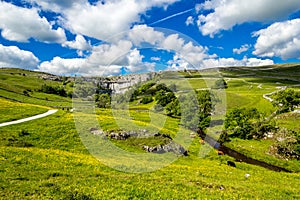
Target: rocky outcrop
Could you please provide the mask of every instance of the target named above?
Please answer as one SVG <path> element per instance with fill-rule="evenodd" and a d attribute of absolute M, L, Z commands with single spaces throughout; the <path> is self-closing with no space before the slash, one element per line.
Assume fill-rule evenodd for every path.
<path fill-rule="evenodd" d="M 178 155 L 182 155 L 187 156 L 188 154 L 187 150 L 184 149 L 181 145 L 177 144 L 172 141 L 170 143 L 163 145 L 158 145 L 153 147 L 145 146 L 142 148 L 148 152 L 154 153 L 161 154 L 165 153 L 170 152 L 174 153 Z"/>
<path fill-rule="evenodd" d="M 156 137 L 160 137 L 169 138 L 171 141 L 172 139 L 169 135 L 165 134 L 156 133 L 152 133 L 145 129 L 142 130 L 134 131 L 124 131 L 112 132 L 106 133 L 106 136 L 112 139 L 121 140 L 125 140 L 129 138 L 130 137 L 143 138 Z"/>
<path fill-rule="evenodd" d="M 172 137 L 169 134 L 152 133 L 145 129 L 136 131 L 119 131 L 105 132 L 96 128 L 91 128 L 90 131 L 93 135 L 97 135 L 116 140 L 126 140 L 131 137 L 140 138 L 158 137 L 167 138 L 169 141 L 169 143 L 155 146 L 143 146 L 143 149 L 148 152 L 153 153 L 161 154 L 169 152 L 179 155 L 182 155 L 187 156 L 188 154 L 187 150 L 185 148 L 178 144 L 172 141 Z"/>

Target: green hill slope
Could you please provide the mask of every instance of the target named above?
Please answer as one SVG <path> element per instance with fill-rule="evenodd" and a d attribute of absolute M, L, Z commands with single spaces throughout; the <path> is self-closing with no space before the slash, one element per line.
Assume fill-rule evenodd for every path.
<path fill-rule="evenodd" d="M 198 135 L 193 141 L 189 148 L 189 157 L 180 157 L 173 163 L 156 171 L 145 173 L 127 173 L 115 170 L 104 165 L 104 161 L 98 161 L 85 147 L 76 128 L 73 113 L 61 109 L 59 112 L 47 117 L 24 123 L 0 128 L 0 199 L 299 199 L 300 195 L 299 173 L 274 172 L 257 166 L 236 162 L 236 167 L 229 167 L 226 162 L 235 160 L 227 156 L 220 156 L 206 144 L 200 144 Z M 0 69 L 1 79 L 0 83 L 1 117 L 9 119 L 37 114 L 48 108 L 43 106 L 70 106 L 72 101 L 70 98 L 36 91 L 44 84 L 66 87 L 70 91 L 70 82 L 64 86 L 62 81 L 42 80 L 43 74 L 15 69 Z M 268 100 L 263 99 L 262 95 L 277 90 L 276 87 L 289 84 L 292 88 L 298 89 L 296 81 L 288 80 L 284 81 L 282 73 L 279 78 L 274 77 L 270 80 L 257 77 L 257 72 L 249 77 L 242 74 L 248 74 L 248 69 L 237 68 L 233 71 L 222 69 L 221 72 L 228 83 L 227 96 L 229 109 L 239 106 L 252 106 L 270 114 L 274 109 Z M 139 111 L 150 109 L 154 104 L 138 105 L 134 101 L 129 110 L 132 122 L 146 127 L 149 123 L 149 112 Z M 115 119 L 109 109 L 96 109 L 97 119 L 101 126 L 106 130 L 118 130 L 117 120 L 126 121 L 126 119 Z M 263 145 L 252 141 L 251 145 L 237 141 L 233 141 L 232 146 L 238 149 L 246 149 L 250 155 L 266 160 L 265 153 L 257 154 L 255 146 L 260 146 L 259 152 L 264 152 Z M 136 141 L 113 141 L 116 145 L 129 151 L 142 153 Z M 174 134 L 179 126 L 179 119 L 167 117 L 167 121 L 163 128 L 164 133 Z M 195 89 L 199 89 L 203 84 L 202 76 L 188 78 Z M 288 116 L 284 119 L 290 128 L 297 127 L 295 122 L 291 121 L 293 116 Z M 297 170 L 300 161 L 295 161 L 295 166 L 288 162 L 283 162 L 286 166 Z M 19 112 L 14 113 L 9 111 L 13 107 L 18 108 Z M 198 153 L 210 150 L 204 158 Z M 23 90 L 31 90 L 28 96 L 24 95 Z M 86 129 L 87 134 L 90 134 L 90 130 Z M 292 73 L 288 69 L 287 74 Z M 281 80 L 280 84 L 275 83 Z"/>

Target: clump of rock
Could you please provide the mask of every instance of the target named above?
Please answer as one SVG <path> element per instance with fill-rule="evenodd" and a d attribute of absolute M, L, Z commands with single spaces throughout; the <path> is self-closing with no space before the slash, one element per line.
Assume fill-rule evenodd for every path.
<path fill-rule="evenodd" d="M 125 140 L 131 137 L 139 138 L 160 137 L 167 138 L 171 140 L 172 140 L 171 136 L 167 134 L 153 133 L 149 132 L 148 130 L 128 131 L 120 131 L 116 132 L 116 131 L 109 132 L 105 132 L 96 128 L 91 128 L 90 131 L 93 135 L 99 135 L 107 137 L 111 139 L 120 140 Z M 174 153 L 178 155 L 182 155 L 186 156 L 188 155 L 187 150 L 186 150 L 180 145 L 172 141 L 171 141 L 167 144 L 154 146 L 154 147 L 147 146 L 143 146 L 143 149 L 148 152 L 152 153 L 156 153 L 160 154 L 170 152 Z"/>
<path fill-rule="evenodd" d="M 181 145 L 177 144 L 172 141 L 170 143 L 163 145 L 158 145 L 153 147 L 145 146 L 142 148 L 148 152 L 160 154 L 170 152 L 180 155 L 182 155 L 187 156 L 188 154 L 187 150 L 184 149 Z"/>

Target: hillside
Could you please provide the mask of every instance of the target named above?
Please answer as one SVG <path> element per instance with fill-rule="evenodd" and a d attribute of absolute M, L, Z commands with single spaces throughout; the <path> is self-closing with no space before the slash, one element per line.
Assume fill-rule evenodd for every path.
<path fill-rule="evenodd" d="M 300 161 L 295 159 L 285 159 L 270 153 L 270 147 L 275 143 L 275 139 L 247 140 L 236 138 L 230 138 L 231 142 L 225 142 L 224 145 L 249 157 L 266 163 L 284 168 L 293 173 L 277 172 L 243 162 L 239 162 L 227 155 L 220 155 L 194 132 L 183 126 L 182 115 L 177 117 L 176 112 L 166 106 L 163 111 L 158 112 L 154 109 L 157 102 L 160 84 L 175 88 L 166 90 L 166 94 L 174 93 L 174 101 L 181 95 L 194 90 L 200 95 L 205 89 L 209 89 L 221 100 L 216 106 L 210 125 L 204 132 L 212 137 L 219 137 L 219 133 L 223 128 L 225 114 L 236 108 L 255 108 L 266 116 L 270 116 L 277 108 L 264 95 L 289 88 L 300 92 L 300 66 L 296 64 L 248 68 L 243 67 L 221 68 L 217 70 L 169 72 L 155 77 L 154 81 L 139 85 L 131 100 L 124 105 L 117 97 L 111 99 L 114 109 L 103 103 L 102 87 L 96 99 L 96 109 L 94 99 L 88 94 L 77 95 L 86 88 L 84 84 L 79 84 L 72 78 L 51 76 L 53 75 L 17 69 L 0 69 L 0 119 L 0 123 L 36 115 L 51 109 L 60 109 L 57 113 L 44 118 L 0 128 L 0 199 L 298 199 L 300 192 Z M 273 122 L 279 127 L 284 127 L 299 133 L 298 123 L 300 116 L 299 112 L 288 112 L 277 115 Z M 172 141 L 177 142 L 189 151 L 187 156 L 170 153 L 157 154 L 144 151 L 144 147 L 164 146 Z M 125 139 L 116 139 L 124 132 L 136 131 L 137 135 L 145 129 L 148 137 L 129 137 Z M 220 78 L 224 79 L 227 88 L 212 88 Z M 55 89 L 52 93 L 64 90 L 66 93 L 49 94 L 44 91 L 45 85 Z M 236 167 L 229 166 L 228 161 L 235 163 Z M 137 159 L 145 155 L 149 160 Z M 128 154 L 121 154 L 123 148 Z M 88 81 L 88 87 L 93 88 Z M 72 106 L 76 110 L 69 110 Z"/>

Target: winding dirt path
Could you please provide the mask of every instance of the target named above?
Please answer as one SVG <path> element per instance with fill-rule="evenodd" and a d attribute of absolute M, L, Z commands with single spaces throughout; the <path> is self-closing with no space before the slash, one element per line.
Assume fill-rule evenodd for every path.
<path fill-rule="evenodd" d="M 0 124 L 0 127 L 8 126 L 10 125 L 17 124 L 33 120 L 45 117 L 53 114 L 57 112 L 59 110 L 50 110 L 45 113 L 41 114 L 26 118 L 22 119 L 9 122 L 5 122 Z"/>

